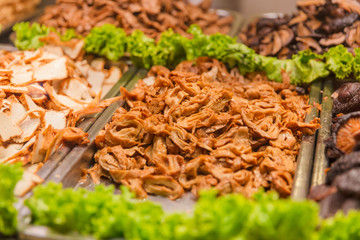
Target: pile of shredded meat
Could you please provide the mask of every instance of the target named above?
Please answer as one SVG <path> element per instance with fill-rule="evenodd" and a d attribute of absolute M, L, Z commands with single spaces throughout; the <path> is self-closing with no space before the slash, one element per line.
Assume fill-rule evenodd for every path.
<path fill-rule="evenodd" d="M 8 25 L 20 18 L 23 18 L 25 15 L 33 12 L 37 6 L 42 1 L 38 0 L 1 0 L 0 3 L 0 24 L 3 25 Z"/>
<path fill-rule="evenodd" d="M 88 143 L 87 133 L 76 127 L 76 123 L 85 116 L 99 111 L 117 98 L 100 102 L 102 85 L 115 83 L 120 79 L 122 72 L 120 68 L 114 66 L 109 70 L 105 70 L 101 60 L 94 60 L 90 64 L 85 60 L 81 61 L 72 59 L 69 55 L 79 58 L 80 51 L 67 46 L 54 46 L 50 45 L 35 51 L 0 52 L 0 120 L 2 127 L 0 127 L 0 163 L 11 163 L 20 162 L 24 165 L 29 164 L 36 164 L 24 176 L 28 179 L 24 182 L 26 186 L 18 189 L 18 195 L 22 195 L 35 184 L 43 181 L 34 174 L 56 149 L 62 143 L 74 145 Z"/>
<path fill-rule="evenodd" d="M 276 190 L 283 197 L 288 196 L 291 192 L 297 157 L 300 145 L 300 139 L 303 134 L 313 134 L 319 126 L 318 120 L 308 124 L 303 121 L 309 108 L 307 96 L 298 94 L 296 88 L 286 83 L 276 83 L 267 81 L 265 77 L 259 74 L 253 74 L 246 79 L 235 71 L 229 73 L 224 65 L 213 59 L 199 58 L 196 62 L 182 62 L 173 72 L 159 65 L 152 68 L 147 78 L 140 81 L 135 89 L 130 92 L 122 88 L 122 96 L 126 100 L 128 107 L 118 109 L 111 120 L 96 138 L 96 144 L 99 149 L 95 156 L 96 165 L 88 171 L 94 182 L 99 183 L 101 175 L 107 177 L 118 183 L 128 186 L 140 198 L 146 198 L 148 194 L 162 195 L 172 199 L 180 198 L 186 190 L 197 196 L 199 190 L 215 187 L 221 195 L 234 192 L 250 196 L 260 188 Z"/>
<path fill-rule="evenodd" d="M 290 58 L 299 51 L 309 49 L 317 53 L 323 53 L 331 47 L 341 44 L 351 49 L 359 48 L 360 44 L 360 3 L 356 0 L 297 0 L 298 12 L 292 16 L 286 15 L 275 18 L 264 17 L 259 19 L 255 19 L 240 35 L 240 39 L 247 45 L 255 50 L 262 55 L 269 56 L 275 56 L 279 58 Z"/>
<path fill-rule="evenodd" d="M 187 35 L 186 31 L 191 24 L 197 24 L 203 29 L 206 34 L 210 34 L 219 32 L 225 34 L 229 32 L 233 17 L 231 16 L 220 17 L 216 12 L 211 10 L 211 0 L 205 0 L 199 5 L 193 5 L 181 0 L 98 0 L 91 1 L 87 0 L 78 0 L 74 1 L 64 0 L 57 0 L 56 5 L 50 6 L 46 9 L 44 15 L 40 18 L 40 23 L 57 28 L 60 32 L 64 32 L 68 28 L 74 28 L 78 34 L 87 35 L 92 28 L 107 23 L 113 24 L 118 27 L 122 27 L 127 33 L 131 33 L 134 29 L 140 29 L 148 36 L 154 38 L 158 37 L 161 33 L 169 28 L 180 34 Z"/>

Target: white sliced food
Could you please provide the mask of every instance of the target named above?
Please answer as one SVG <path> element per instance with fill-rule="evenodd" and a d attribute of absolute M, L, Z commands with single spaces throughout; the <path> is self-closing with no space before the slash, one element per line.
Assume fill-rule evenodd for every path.
<path fill-rule="evenodd" d="M 0 126 L 0 136 L 1 140 L 0 141 L 4 142 L 8 141 L 13 138 L 20 136 L 22 133 L 22 131 L 20 127 L 14 124 L 11 118 L 4 113 L 2 112 L 0 112 L 0 122 L 2 126 L 1 128 Z"/>
<path fill-rule="evenodd" d="M 82 40 L 80 41 L 75 45 L 76 46 L 72 48 L 68 46 L 62 46 L 63 49 L 65 54 L 72 59 L 74 59 L 78 57 L 79 56 L 82 49 L 84 45 L 84 41 Z"/>
<path fill-rule="evenodd" d="M 64 129 L 66 126 L 66 118 L 67 114 L 63 112 L 51 110 L 46 112 L 44 117 L 45 125 L 45 129 L 47 129 L 51 124 L 54 129 Z"/>
<path fill-rule="evenodd" d="M 43 51 L 40 49 L 39 49 L 35 51 L 26 51 L 22 52 L 24 53 L 24 60 L 25 62 L 29 62 L 39 58 L 43 55 Z"/>
<path fill-rule="evenodd" d="M 80 74 L 85 77 L 89 76 L 88 75 L 88 72 L 90 68 L 90 67 L 87 62 L 88 61 L 84 60 L 82 61 L 76 61 L 75 64 L 76 69 L 78 73 L 79 74 Z"/>
<path fill-rule="evenodd" d="M 66 66 L 67 61 L 66 57 L 61 57 L 41 66 L 35 69 L 34 77 L 35 81 L 42 81 L 59 80 L 64 79 L 68 77 L 67 64 Z"/>
<path fill-rule="evenodd" d="M 91 89 L 97 94 L 101 91 L 103 83 L 105 79 L 105 74 L 101 71 L 95 71 L 91 69 L 90 69 L 88 73 L 88 77 L 87 79 L 91 86 Z"/>
<path fill-rule="evenodd" d="M 84 106 L 83 104 L 79 103 L 64 95 L 58 95 L 57 98 L 58 96 L 58 101 L 64 106 L 68 108 L 76 109 L 81 108 L 85 107 Z M 86 104 L 85 101 L 84 104 Z"/>
<path fill-rule="evenodd" d="M 28 93 L 27 93 L 32 99 L 41 97 L 45 95 L 46 97 L 46 90 L 42 86 L 37 83 L 33 83 L 35 84 L 32 84 L 27 87 L 28 89 Z"/>
<path fill-rule="evenodd" d="M 121 72 L 120 68 L 113 66 L 109 69 L 109 76 L 105 79 L 104 84 L 114 84 L 120 80 L 121 76 Z"/>
<path fill-rule="evenodd" d="M 60 57 L 65 55 L 64 54 L 63 50 L 60 46 L 50 45 L 46 45 L 42 48 L 44 52 L 50 53 Z"/>
<path fill-rule="evenodd" d="M 25 170 L 23 174 L 22 178 L 16 185 L 14 192 L 15 196 L 22 197 L 34 187 L 39 184 L 41 184 L 44 180 L 36 174 L 32 173 L 31 171 Z"/>
<path fill-rule="evenodd" d="M 25 120 L 20 124 L 20 128 L 22 129 L 22 133 L 19 140 L 16 140 L 17 142 L 22 143 L 27 141 L 33 137 L 40 126 L 41 122 L 40 118 L 34 117 L 30 116 L 27 116 Z"/>
<path fill-rule="evenodd" d="M 10 107 L 9 117 L 12 121 L 15 125 L 16 124 L 25 117 L 26 113 L 27 112 L 25 106 L 20 103 L 19 103 L 16 98 L 16 101 L 12 101 Z"/>
<path fill-rule="evenodd" d="M 24 145 L 25 144 L 8 144 L 10 145 L 6 145 L 6 147 L 2 145 L 0 145 L 0 163 L 4 162 L 12 157 L 19 152 Z"/>
<path fill-rule="evenodd" d="M 102 58 L 97 58 L 93 60 L 90 64 L 91 67 L 98 71 L 100 71 L 104 69 L 105 64 L 105 60 Z"/>
<path fill-rule="evenodd" d="M 28 111 L 45 111 L 44 109 L 36 104 L 29 95 L 25 94 L 23 94 L 20 99 L 21 101 L 24 105 Z"/>
<path fill-rule="evenodd" d="M 74 79 L 70 79 L 67 85 L 62 90 L 62 92 L 71 98 L 74 99 L 81 101 L 83 101 L 87 103 L 91 102 L 92 98 L 90 94 L 89 87 L 83 83 L 78 79 L 72 78 Z"/>
<path fill-rule="evenodd" d="M 26 93 L 28 92 L 28 88 L 26 87 L 18 87 L 6 85 L 0 85 L 0 90 L 5 91 L 3 92 L 14 93 Z"/>
<path fill-rule="evenodd" d="M 150 76 L 148 77 L 143 79 L 143 81 L 146 85 L 150 86 L 154 84 L 155 82 L 155 77 L 154 76 Z"/>
<path fill-rule="evenodd" d="M 37 138 L 34 144 L 33 151 L 32 160 L 31 158 L 31 163 L 33 164 L 37 163 L 42 162 L 46 154 L 46 150 L 45 152 L 41 152 L 42 147 L 44 139 L 44 136 L 42 132 L 40 132 L 37 136 Z"/>
<path fill-rule="evenodd" d="M 32 82 L 33 82 L 33 76 L 34 72 L 33 71 L 32 66 L 28 65 L 14 65 L 10 68 L 13 70 L 13 73 L 10 79 L 12 84 L 19 86 L 22 85 L 26 85 Z"/>

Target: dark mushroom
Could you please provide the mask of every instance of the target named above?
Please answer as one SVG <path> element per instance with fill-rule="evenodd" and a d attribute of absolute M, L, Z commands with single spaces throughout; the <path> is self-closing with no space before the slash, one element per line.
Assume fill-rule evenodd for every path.
<path fill-rule="evenodd" d="M 358 82 L 353 82 L 351 83 L 345 83 L 332 94 L 333 104 L 333 114 L 336 115 L 340 113 L 344 113 L 344 114 L 356 111 L 360 111 L 360 83 Z"/>
<path fill-rule="evenodd" d="M 285 26 L 283 28 L 282 26 L 278 32 L 282 42 L 283 46 L 285 46 L 289 44 L 294 38 L 294 34 L 292 30 Z"/>
<path fill-rule="evenodd" d="M 352 153 L 345 155 L 341 157 L 333 164 L 328 172 L 327 171 L 326 178 L 326 184 L 330 185 L 334 180 L 336 176 L 340 175 L 345 172 L 351 169 L 360 167 L 360 152 L 352 152 Z"/>
<path fill-rule="evenodd" d="M 273 44 L 272 55 L 276 55 L 281 49 L 283 45 L 282 40 L 278 32 L 276 31 L 272 34 L 274 34 L 274 39 Z"/>
<path fill-rule="evenodd" d="M 351 153 L 360 143 L 360 112 L 353 112 L 333 119 L 332 136 L 326 140 L 327 149 L 329 158 L 336 158 L 342 156 L 342 155 Z"/>
<path fill-rule="evenodd" d="M 304 38 L 298 37 L 295 39 L 299 42 L 303 43 L 307 48 L 311 48 L 316 49 L 314 50 L 318 53 L 321 53 L 322 52 L 322 48 L 321 47 L 317 42 L 317 41 L 312 38 Z"/>
<path fill-rule="evenodd" d="M 289 21 L 288 26 L 291 26 L 299 23 L 304 22 L 306 21 L 308 17 L 303 11 L 299 11 L 299 15 L 290 20 L 290 23 Z"/>
<path fill-rule="evenodd" d="M 343 43 L 344 43 L 345 39 L 346 39 L 346 35 L 345 34 L 340 32 L 341 33 L 336 33 L 331 35 L 330 37 L 326 39 L 324 38 L 319 41 L 319 43 L 323 46 L 328 46 L 339 45 Z"/>
<path fill-rule="evenodd" d="M 312 33 L 303 23 L 299 23 L 297 26 L 297 30 L 296 32 L 299 37 L 307 37 L 311 35 Z"/>

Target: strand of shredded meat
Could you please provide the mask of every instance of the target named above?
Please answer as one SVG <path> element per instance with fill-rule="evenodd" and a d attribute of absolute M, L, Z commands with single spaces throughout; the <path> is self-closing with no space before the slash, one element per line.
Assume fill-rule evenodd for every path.
<path fill-rule="evenodd" d="M 122 96 L 127 102 L 128 107 L 118 109 L 111 120 L 96 138 L 96 144 L 99 149 L 95 156 L 96 165 L 88 171 L 95 182 L 99 182 L 102 175 L 128 187 L 140 198 L 146 198 L 148 194 L 162 195 L 172 199 L 180 198 L 185 191 L 190 191 L 196 196 L 201 189 L 216 188 L 221 194 L 238 193 L 250 196 L 260 188 L 276 190 L 283 197 L 290 195 L 296 166 L 296 158 L 299 151 L 301 136 L 305 133 L 313 134 L 319 126 L 318 120 L 308 124 L 304 123 L 305 116 L 309 108 L 307 96 L 298 94 L 292 85 L 269 82 L 261 74 L 252 74 L 249 81 L 235 71 L 229 73 L 224 65 L 213 59 L 201 58 L 196 62 L 182 62 L 174 71 L 158 66 L 152 68 L 147 78 L 139 82 L 134 90 L 130 92 L 123 88 L 121 90 Z"/>
<path fill-rule="evenodd" d="M 177 33 L 184 35 L 188 35 L 187 30 L 190 25 L 197 24 L 203 29 L 206 34 L 211 34 L 219 32 L 225 34 L 229 32 L 233 20 L 233 16 L 226 16 L 222 17 L 210 9 L 211 5 L 211 0 L 205 0 L 199 5 L 194 5 L 182 0 L 99 0 L 92 1 L 86 0 L 78 0 L 74 1 L 64 0 L 57 0 L 56 4 L 46 8 L 44 14 L 40 19 L 40 23 L 57 28 L 60 32 L 64 32 L 67 28 L 74 28 L 77 33 L 83 35 L 87 35 L 93 27 L 101 26 L 107 23 L 123 28 L 128 34 L 136 29 L 140 29 L 149 37 L 156 38 L 164 31 L 171 27 Z"/>

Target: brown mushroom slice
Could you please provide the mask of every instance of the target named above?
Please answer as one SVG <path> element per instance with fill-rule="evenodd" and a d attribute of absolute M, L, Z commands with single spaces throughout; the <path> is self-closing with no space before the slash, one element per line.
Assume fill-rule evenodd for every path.
<path fill-rule="evenodd" d="M 336 147 L 344 153 L 351 153 L 356 144 L 360 139 L 360 118 L 356 117 L 357 118 L 351 118 L 344 124 L 340 128 L 337 133 L 336 138 Z"/>
<path fill-rule="evenodd" d="M 302 37 L 307 37 L 311 35 L 312 33 L 303 23 L 299 23 L 297 27 L 297 36 Z"/>
<path fill-rule="evenodd" d="M 355 13 L 360 14 L 360 3 L 358 1 L 354 0 L 332 0 L 333 5 L 334 4 L 338 4 L 340 9 L 341 8 L 344 9 L 349 12 L 357 12 Z"/>
<path fill-rule="evenodd" d="M 265 56 L 271 55 L 273 47 L 273 43 L 271 42 L 266 44 L 261 44 L 259 48 L 260 49 L 259 54 Z"/>
<path fill-rule="evenodd" d="M 296 4 L 299 7 L 305 7 L 314 5 L 316 6 L 320 5 L 324 5 L 326 4 L 326 0 L 298 0 Z"/>
<path fill-rule="evenodd" d="M 303 11 L 299 11 L 299 15 L 291 19 L 289 23 L 288 22 L 288 26 L 291 26 L 296 24 L 301 23 L 306 21 L 308 17 Z"/>
<path fill-rule="evenodd" d="M 18 137 L 22 134 L 22 132 L 21 128 L 17 125 L 14 124 L 10 117 L 8 117 L 5 113 L 1 112 L 0 113 L 0 121 L 2 125 L 2 126 L 0 129 L 0 140 L 1 138 L 2 142 L 6 142 L 13 138 Z"/>
<path fill-rule="evenodd" d="M 65 57 L 56 57 L 58 58 L 54 60 L 49 63 L 43 65 L 36 68 L 35 67 L 34 77 L 35 81 L 39 81 L 39 82 L 43 81 L 60 80 L 64 79 L 68 77 L 67 62 L 67 58 Z"/>
<path fill-rule="evenodd" d="M 151 175 L 143 178 L 144 184 L 144 188 L 147 193 L 159 195 L 168 197 L 169 199 L 174 200 L 182 196 L 184 192 L 184 190 L 180 184 L 171 177 L 167 176 L 156 175 L 156 176 Z"/>
<path fill-rule="evenodd" d="M 346 35 L 346 40 L 345 40 L 347 44 L 351 47 L 352 47 L 356 40 L 357 29 L 355 28 L 347 28 L 345 29 Z"/>
<path fill-rule="evenodd" d="M 283 46 L 282 40 L 278 32 L 276 31 L 272 34 L 274 34 L 273 41 L 273 48 L 271 53 L 272 55 L 276 55 L 281 49 Z"/>
<path fill-rule="evenodd" d="M 340 32 L 340 33 L 333 34 L 327 39 L 322 38 L 319 42 L 322 46 L 329 46 L 338 45 L 342 44 L 345 40 L 346 39 L 346 35 L 344 33 Z"/>
<path fill-rule="evenodd" d="M 301 43 L 303 43 L 306 47 L 310 48 L 310 47 L 316 50 L 316 52 L 321 53 L 322 51 L 322 49 L 320 45 L 312 38 L 303 38 L 297 37 L 296 40 Z"/>
<path fill-rule="evenodd" d="M 289 44 L 294 38 L 294 34 L 292 30 L 287 27 L 281 27 L 279 31 L 278 32 L 282 42 L 282 45 L 285 46 Z"/>
<path fill-rule="evenodd" d="M 306 22 L 306 26 L 313 31 L 314 31 L 320 28 L 322 24 L 323 23 L 315 18 L 312 18 Z"/>

